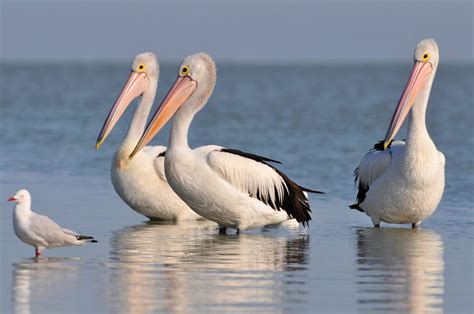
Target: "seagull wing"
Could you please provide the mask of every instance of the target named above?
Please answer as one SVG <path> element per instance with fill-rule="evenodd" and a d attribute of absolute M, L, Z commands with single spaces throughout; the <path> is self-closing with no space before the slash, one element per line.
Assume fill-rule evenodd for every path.
<path fill-rule="evenodd" d="M 60 226 L 48 217 L 43 215 L 38 214 L 34 214 L 30 219 L 30 230 L 38 237 L 44 240 L 50 246 L 59 246 L 71 244 L 75 244 L 77 241 L 76 237 L 76 233 L 70 230 L 61 228 Z"/>

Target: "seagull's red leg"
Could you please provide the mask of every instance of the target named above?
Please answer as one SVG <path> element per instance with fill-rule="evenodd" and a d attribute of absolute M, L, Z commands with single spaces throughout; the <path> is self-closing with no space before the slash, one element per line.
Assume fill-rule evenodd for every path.
<path fill-rule="evenodd" d="M 41 256 L 41 253 L 38 248 L 35 248 L 35 257 L 37 257 Z"/>

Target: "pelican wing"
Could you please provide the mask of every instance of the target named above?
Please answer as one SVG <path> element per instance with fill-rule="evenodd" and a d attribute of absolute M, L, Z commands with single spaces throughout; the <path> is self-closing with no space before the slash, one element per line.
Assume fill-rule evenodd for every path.
<path fill-rule="evenodd" d="M 310 212 L 311 211 L 308 199 L 304 193 L 305 191 L 309 192 L 322 193 L 304 188 L 291 181 L 284 173 L 267 163 L 277 161 L 264 157 L 236 150 L 224 148 L 216 148 L 207 154 L 207 161 L 210 167 L 220 175 L 221 177 L 243 193 L 247 193 L 252 197 L 257 199 L 276 210 L 285 210 L 289 216 L 304 224 L 311 220 Z"/>
<path fill-rule="evenodd" d="M 385 151 L 380 141 L 365 155 L 354 172 L 355 184 L 358 186 L 357 203 L 349 206 L 350 208 L 360 210 L 358 211 L 364 212 L 360 205 L 365 199 L 367 193 L 372 183 L 381 176 L 390 164 L 392 157 L 392 151 L 405 145 L 405 141 L 393 141 Z"/>
<path fill-rule="evenodd" d="M 164 159 L 167 147 L 165 146 L 159 145 L 161 146 L 147 146 L 143 148 L 143 153 L 150 156 L 151 159 L 152 157 L 153 167 L 155 171 L 155 172 L 159 178 L 165 182 L 167 182 L 165 175 L 164 166 Z"/>

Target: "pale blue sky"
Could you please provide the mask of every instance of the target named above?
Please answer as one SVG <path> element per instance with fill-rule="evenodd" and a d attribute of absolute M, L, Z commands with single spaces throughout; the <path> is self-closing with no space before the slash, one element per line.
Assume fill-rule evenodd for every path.
<path fill-rule="evenodd" d="M 2 0 L 1 22 L 1 53 L 4 60 L 31 60 L 48 61 L 79 60 L 86 61 L 95 60 L 106 61 L 128 60 L 138 53 L 149 50 L 157 53 L 162 61 L 177 61 L 192 53 L 205 50 L 221 61 L 274 63 L 273 62 L 395 62 L 409 59 L 417 42 L 427 37 L 434 37 L 440 45 L 441 57 L 445 62 L 473 62 L 473 1 L 399 1 L 395 0 L 363 1 L 336 0 L 330 1 L 267 1 L 263 0 L 245 1 L 228 0 L 212 1 L 111 1 L 104 0 L 84 1 L 63 0 L 54 1 Z"/>

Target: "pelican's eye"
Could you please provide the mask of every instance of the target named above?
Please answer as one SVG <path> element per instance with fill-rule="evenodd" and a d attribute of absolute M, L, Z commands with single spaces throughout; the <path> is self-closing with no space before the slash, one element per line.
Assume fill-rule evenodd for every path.
<path fill-rule="evenodd" d="M 187 65 L 186 65 L 182 67 L 180 71 L 180 75 L 183 76 L 185 76 L 189 74 L 190 72 L 190 67 Z"/>
<path fill-rule="evenodd" d="M 423 62 L 427 62 L 430 58 L 430 54 L 427 52 L 426 52 L 422 55 L 421 59 Z"/>
<path fill-rule="evenodd" d="M 139 72 L 144 72 L 146 71 L 146 67 L 145 64 L 139 64 L 137 67 L 136 71 Z"/>

